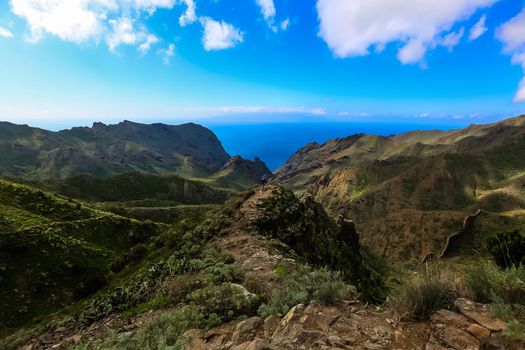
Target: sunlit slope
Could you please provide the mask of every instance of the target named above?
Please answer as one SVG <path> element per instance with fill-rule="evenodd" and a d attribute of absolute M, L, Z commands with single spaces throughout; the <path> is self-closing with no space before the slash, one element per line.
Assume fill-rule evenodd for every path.
<path fill-rule="evenodd" d="M 330 141 L 322 145 L 311 144 L 298 151 L 277 173 L 277 180 L 297 192 L 311 194 L 318 200 L 334 215 L 342 214 L 353 219 L 362 233 L 363 242 L 388 258 L 417 261 L 432 253 L 437 256 L 442 250 L 448 237 L 461 228 L 464 217 L 480 209 L 501 215 L 508 212 L 519 213 L 525 206 L 525 116 L 494 124 L 469 127 L 465 129 L 444 132 L 436 131 L 417 131 L 390 137 L 382 137 L 370 135 L 358 135 Z M 479 230 L 484 234 L 498 229 L 497 225 L 486 225 Z M 515 220 L 517 228 L 522 226 L 521 220 Z"/>

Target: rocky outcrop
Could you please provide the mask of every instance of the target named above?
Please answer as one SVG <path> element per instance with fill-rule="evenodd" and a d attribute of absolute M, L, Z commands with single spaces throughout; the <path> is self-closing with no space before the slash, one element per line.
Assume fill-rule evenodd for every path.
<path fill-rule="evenodd" d="M 325 307 L 315 301 L 307 305 L 298 304 L 282 317 L 271 316 L 264 320 L 254 317 L 206 331 L 190 330 L 184 334 L 182 342 L 185 349 L 200 350 L 224 350 L 279 349 L 285 350 L 306 349 L 364 349 L 369 350 L 378 349 L 417 349 L 434 350 L 453 349 L 457 350 L 506 349 L 520 349 L 519 344 L 509 344 L 500 331 L 506 326 L 487 312 L 487 305 L 477 304 L 465 299 L 457 299 L 456 304 L 460 311 L 440 310 L 433 314 L 430 321 L 414 323 L 399 323 L 393 315 L 386 313 L 376 313 L 354 301 L 347 301 L 342 305 L 335 307 Z"/>
<path fill-rule="evenodd" d="M 385 289 L 381 275 L 365 262 L 360 250 L 360 238 L 353 223 L 342 218 L 335 222 L 326 212 L 311 196 L 301 201 L 291 192 L 281 187 L 270 185 L 259 192 L 253 216 L 249 218 L 249 225 L 255 228 L 258 233 L 264 236 L 276 239 L 286 244 L 306 262 L 315 266 L 326 266 L 342 273 L 344 277 L 357 287 L 366 301 L 382 301 L 385 295 Z"/>
<path fill-rule="evenodd" d="M 253 160 L 246 160 L 239 156 L 234 156 L 217 172 L 216 177 L 221 178 L 224 180 L 230 179 L 234 181 L 239 180 L 247 182 L 251 184 L 259 184 L 263 178 L 269 179 L 271 177 L 271 173 L 264 162 L 257 157 Z"/>
<path fill-rule="evenodd" d="M 448 237 L 445 245 L 442 251 L 439 256 L 439 258 L 446 257 L 452 255 L 457 252 L 464 247 L 465 240 L 472 240 L 472 236 L 475 226 L 475 221 L 478 216 L 482 214 L 482 210 L 478 209 L 474 214 L 466 216 L 464 219 L 462 228 L 457 232 Z"/>
<path fill-rule="evenodd" d="M 518 344 L 511 344 L 503 337 L 502 332 L 506 327 L 505 323 L 495 318 L 490 311 L 490 305 L 476 303 L 466 299 L 458 299 L 455 303 L 458 312 L 454 312 L 447 310 L 440 310 L 431 317 L 431 331 L 429 343 L 432 344 L 430 349 L 441 349 L 450 348 L 459 350 L 467 349 L 471 350 L 488 349 L 518 349 L 522 346 Z"/>

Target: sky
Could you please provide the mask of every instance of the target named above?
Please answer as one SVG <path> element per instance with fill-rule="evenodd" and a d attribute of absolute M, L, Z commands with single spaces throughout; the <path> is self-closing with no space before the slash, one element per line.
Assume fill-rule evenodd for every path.
<path fill-rule="evenodd" d="M 373 120 L 380 122 L 401 119 L 420 124 L 430 120 L 447 124 L 461 119 L 466 123 L 505 118 L 525 112 L 525 0 L 0 0 L 0 120 L 50 127 L 87 124 L 94 121 L 113 122 L 125 119 L 146 122 L 169 121 L 202 121 L 222 123 L 242 123 Z"/>

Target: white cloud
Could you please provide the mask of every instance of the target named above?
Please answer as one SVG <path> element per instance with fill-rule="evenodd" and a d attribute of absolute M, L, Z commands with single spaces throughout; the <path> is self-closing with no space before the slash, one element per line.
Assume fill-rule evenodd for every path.
<path fill-rule="evenodd" d="M 421 62 L 428 50 L 442 44 L 442 34 L 450 31 L 456 23 L 469 18 L 479 9 L 494 4 L 497 0 L 442 0 L 438 1 L 422 0 L 317 0 L 317 7 L 318 15 L 320 22 L 320 29 L 319 34 L 336 56 L 341 58 L 368 55 L 371 49 L 383 49 L 387 44 L 397 42 L 403 44 L 397 55 L 402 63 L 411 64 Z"/>
<path fill-rule="evenodd" d="M 171 58 L 174 56 L 175 52 L 175 46 L 174 44 L 170 44 L 167 49 L 160 49 L 157 51 L 157 55 L 161 56 L 164 63 L 164 64 L 169 65 L 171 61 Z"/>
<path fill-rule="evenodd" d="M 104 31 L 104 26 L 103 21 L 105 12 L 109 10 L 111 4 L 100 1 L 89 3 L 83 0 L 11 0 L 11 6 L 13 13 L 27 21 L 31 32 L 31 38 L 34 42 L 40 40 L 42 36 L 46 32 L 67 41 L 80 42 L 99 36 Z M 91 9 L 88 5 L 92 5 Z"/>
<path fill-rule="evenodd" d="M 521 65 L 525 72 L 525 8 L 522 12 L 501 26 L 497 31 L 497 37 L 504 43 L 504 52 L 512 55 L 512 63 Z M 520 82 L 518 90 L 514 99 L 515 102 L 525 102 L 525 77 Z"/>
<path fill-rule="evenodd" d="M 221 50 L 231 48 L 235 46 L 243 41 L 243 34 L 241 31 L 230 24 L 223 21 L 216 21 L 210 18 L 201 18 L 201 22 L 204 28 L 204 33 L 202 39 L 203 45 L 206 51 Z"/>
<path fill-rule="evenodd" d="M 256 0 L 257 5 L 260 7 L 263 17 L 268 24 L 271 29 L 276 33 L 277 29 L 274 24 L 276 12 L 275 6 L 273 0 Z"/>
<path fill-rule="evenodd" d="M 107 39 L 107 43 L 111 51 L 122 44 L 133 45 L 140 41 L 146 40 L 144 43 L 147 45 L 147 39 L 144 39 L 147 35 L 142 32 L 136 30 L 132 21 L 130 18 L 119 18 L 121 19 L 109 20 L 109 24 L 112 26 L 112 30 L 110 34 Z"/>
<path fill-rule="evenodd" d="M 180 0 L 180 4 L 181 2 L 187 6 L 186 10 L 179 18 L 179 25 L 183 27 L 189 24 L 193 23 L 197 20 L 196 11 L 196 5 L 194 1 L 195 0 Z"/>
<path fill-rule="evenodd" d="M 154 38 L 141 23 L 142 18 L 152 14 L 158 9 L 162 8 L 171 9 L 175 4 L 177 0 L 10 0 L 11 8 L 13 13 L 26 21 L 30 31 L 29 39 L 35 42 L 41 40 L 45 34 L 53 35 L 63 40 L 78 43 L 82 43 L 90 40 L 105 41 L 111 50 L 122 44 L 131 45 L 138 45 L 141 52 L 147 51 L 151 45 L 156 42 Z"/>
<path fill-rule="evenodd" d="M 150 50 L 151 46 L 159 42 L 160 40 L 155 35 L 151 34 L 147 34 L 146 37 L 145 41 L 141 44 L 139 45 L 138 50 L 143 54 L 145 54 Z"/>
<path fill-rule="evenodd" d="M 427 49 L 426 45 L 422 41 L 418 39 L 412 39 L 404 46 L 399 50 L 397 56 L 401 63 L 406 64 L 412 64 L 420 62 L 424 57 L 426 53 Z"/>
<path fill-rule="evenodd" d="M 477 39 L 483 35 L 488 29 L 486 26 L 486 15 L 483 15 L 475 25 L 471 28 L 469 36 L 469 40 L 472 41 Z"/>
<path fill-rule="evenodd" d="M 3 27 L 0 27 L 0 37 L 8 38 L 12 38 L 13 37 L 13 33 L 7 29 Z"/>
<path fill-rule="evenodd" d="M 440 45 L 446 47 L 451 52 L 453 48 L 458 45 L 464 34 L 464 28 L 461 28 L 460 30 L 456 32 L 452 32 L 444 36 L 439 42 Z"/>
<path fill-rule="evenodd" d="M 286 31 L 288 28 L 290 24 L 290 19 L 288 18 L 286 19 L 282 21 L 281 20 L 280 26 L 282 31 Z"/>

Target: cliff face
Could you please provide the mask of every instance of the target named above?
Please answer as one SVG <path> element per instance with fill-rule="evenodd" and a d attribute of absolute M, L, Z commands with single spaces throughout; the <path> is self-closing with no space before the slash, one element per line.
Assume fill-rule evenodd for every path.
<path fill-rule="evenodd" d="M 323 145 L 315 144 L 308 145 L 300 150 L 281 168 L 276 171 L 276 181 L 300 194 L 313 196 L 334 217 L 341 214 L 352 219 L 361 233 L 363 243 L 378 253 L 390 259 L 419 261 L 430 253 L 438 256 L 443 249 L 449 236 L 461 229 L 463 218 L 479 209 L 513 220 L 516 226 L 522 226 L 520 210 L 525 204 L 525 116 L 494 124 L 475 126 L 453 131 L 417 131 L 389 137 L 358 135 L 329 141 Z M 497 227 L 491 224 L 478 228 L 477 232 L 482 236 Z"/>

